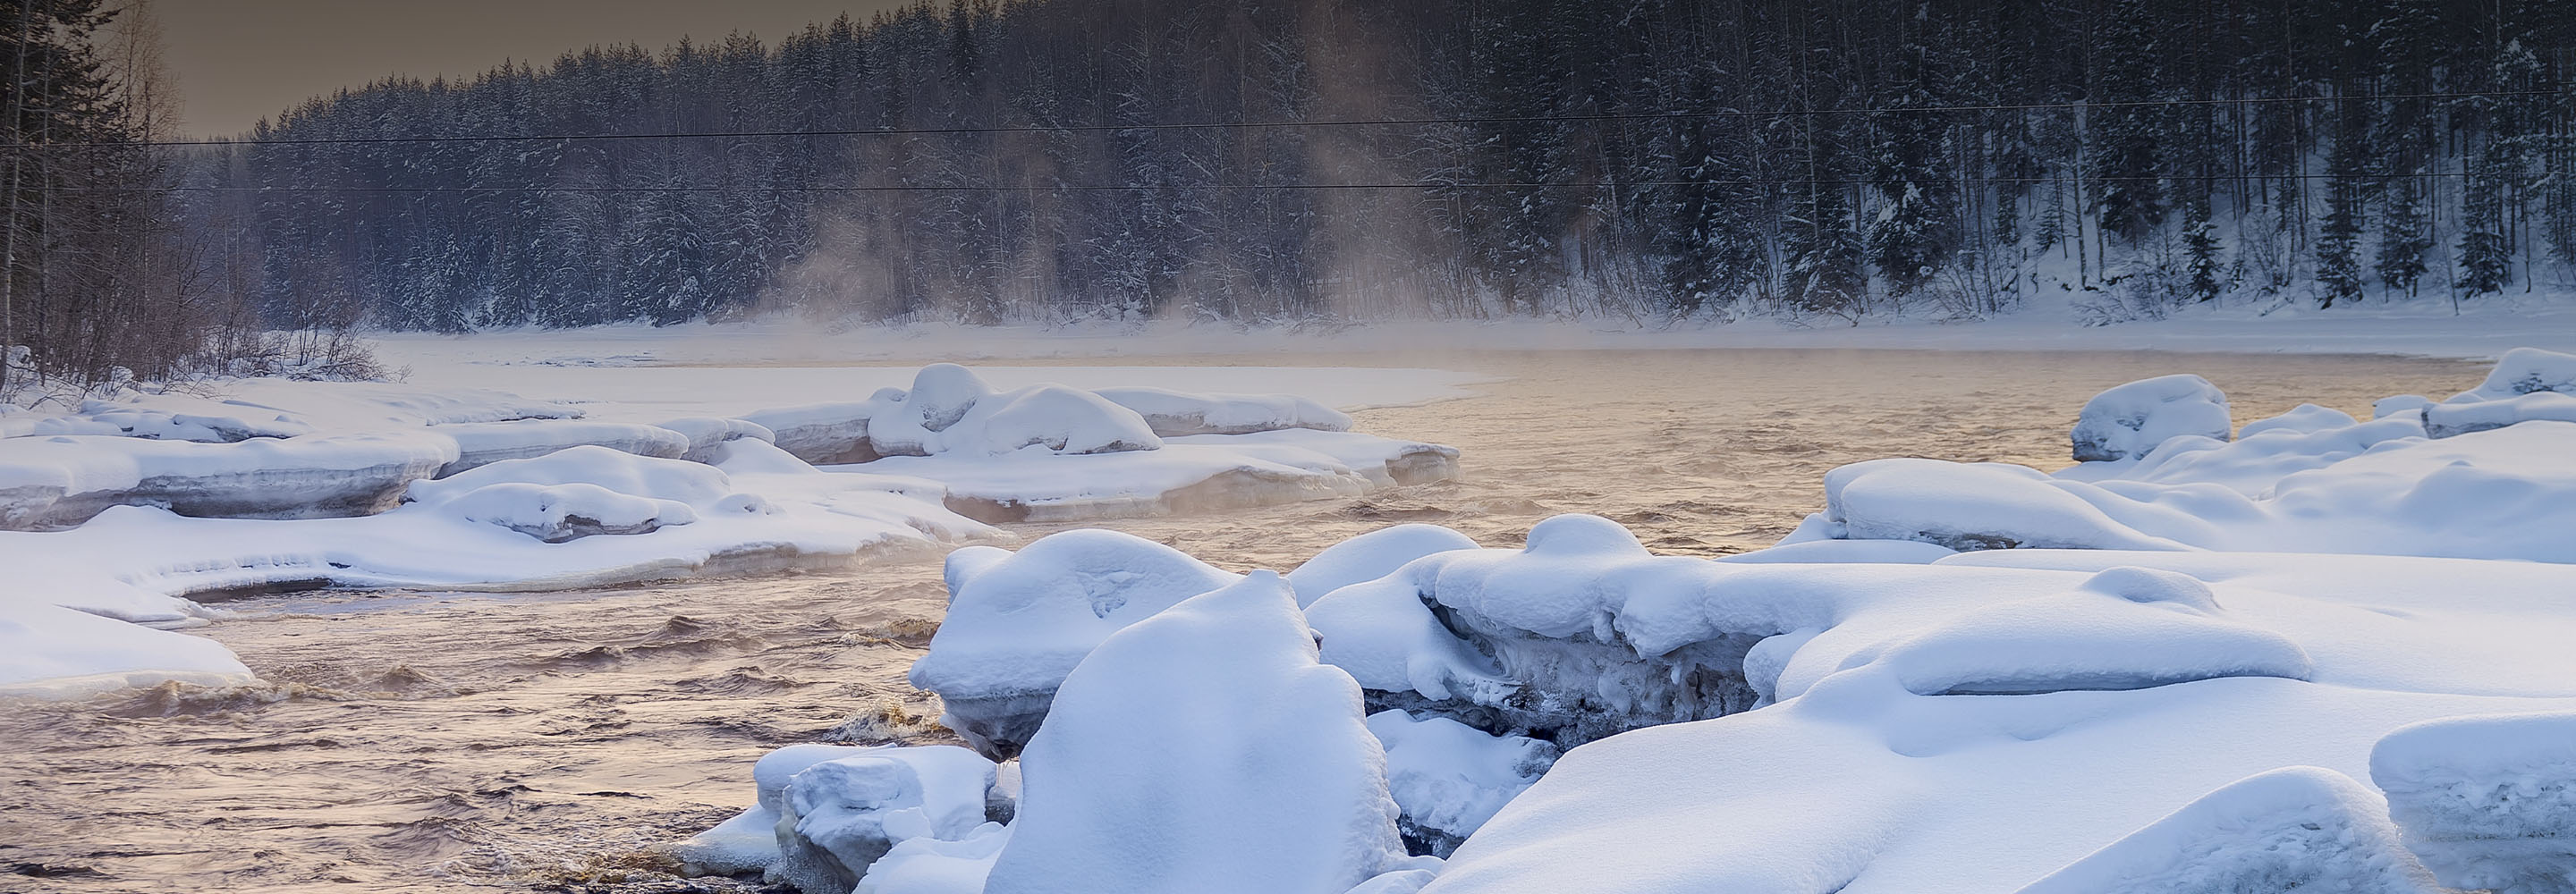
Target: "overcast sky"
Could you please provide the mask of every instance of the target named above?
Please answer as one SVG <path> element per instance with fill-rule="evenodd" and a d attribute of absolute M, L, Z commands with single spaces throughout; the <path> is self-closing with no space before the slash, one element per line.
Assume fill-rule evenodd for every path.
<path fill-rule="evenodd" d="M 186 129 L 199 135 L 231 135 L 305 98 L 397 73 L 422 77 L 472 75 L 510 59 L 550 62 L 563 51 L 589 45 L 634 42 L 659 50 L 685 34 L 703 41 L 736 30 L 749 31 L 770 43 L 810 22 L 827 20 L 845 10 L 863 20 L 879 9 L 904 5 L 898 0 L 163 0 L 158 5 L 166 30 L 168 61 L 185 96 Z"/>

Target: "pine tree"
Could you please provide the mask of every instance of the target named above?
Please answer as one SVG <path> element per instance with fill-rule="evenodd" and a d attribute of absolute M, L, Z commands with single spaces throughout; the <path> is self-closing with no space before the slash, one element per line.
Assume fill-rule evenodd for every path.
<path fill-rule="evenodd" d="M 2338 302 L 2350 303 L 2363 297 L 2363 280 L 2358 255 L 2370 183 L 2367 106 L 2357 102 L 2342 103 L 2334 146 L 2328 162 L 2327 213 L 2322 224 L 2316 258 L 2320 308 L 2330 308 Z"/>
<path fill-rule="evenodd" d="M 2214 302 L 2223 292 L 2220 257 L 2221 247 L 2208 200 L 2204 198 L 2186 204 L 2182 238 L 2187 249 L 2190 294 L 2195 302 L 2205 303 Z"/>

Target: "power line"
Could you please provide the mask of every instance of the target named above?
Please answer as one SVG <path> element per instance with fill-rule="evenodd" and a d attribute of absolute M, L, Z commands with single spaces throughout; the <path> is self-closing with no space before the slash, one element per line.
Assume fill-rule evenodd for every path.
<path fill-rule="evenodd" d="M 563 194 L 674 193 L 883 193 L 934 192 L 1021 193 L 1268 190 L 1292 191 L 1473 189 L 1480 190 L 1582 189 L 1587 190 L 1715 186 L 1880 186 L 1884 181 L 1860 179 L 1738 179 L 1730 180 L 1689 180 L 1528 182 L 1220 183 L 1121 185 L 1075 184 L 1014 186 L 982 184 L 938 185 L 787 186 L 730 185 L 722 186 L 333 187 L 319 186 L 259 187 L 49 187 L 55 192 L 170 192 L 244 194 L 354 193 L 365 194 L 477 195 L 515 193 Z M 2394 173 L 2161 176 L 2098 176 L 2082 178 L 2088 183 L 2354 179 L 2465 178 L 2475 175 L 2455 170 L 2417 173 Z M 2059 177 L 1952 177 L 1921 181 L 1928 185 L 1973 184 L 2037 184 L 2055 182 Z"/>
<path fill-rule="evenodd" d="M 1849 109 L 1730 110 L 1391 119 L 1349 119 L 1012 126 L 685 132 L 602 134 L 393 136 L 365 137 L 310 137 L 256 140 L 224 139 L 113 142 L 97 141 L 47 143 L 0 142 L 0 147 L 206 147 L 667 140 L 730 138 L 810 138 L 870 136 L 929 136 L 1080 133 L 1155 130 L 1263 129 L 1507 124 L 1518 123 L 1693 120 L 1858 115 L 1923 114 L 2282 104 L 2286 103 L 2433 100 L 2562 96 L 2560 91 L 2534 90 L 2292 97 L 2259 97 L 1865 108 Z"/>

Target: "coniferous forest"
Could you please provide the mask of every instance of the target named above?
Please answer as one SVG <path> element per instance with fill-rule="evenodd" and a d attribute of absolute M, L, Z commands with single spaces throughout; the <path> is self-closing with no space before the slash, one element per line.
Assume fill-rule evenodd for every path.
<path fill-rule="evenodd" d="M 537 63 L 508 62 L 467 82 L 392 80 L 308 101 L 233 143 L 173 150 L 175 196 L 206 281 L 236 289 L 274 327 L 356 319 L 408 330 L 684 321 L 779 309 L 862 320 L 1059 321 L 1064 319 L 1575 316 L 1841 319 L 1995 315 L 2050 295 L 2105 323 L 2216 301 L 2331 307 L 2386 300 L 2476 301 L 2576 283 L 2576 135 L 2569 132 L 2576 3 L 2541 0 L 1729 0 L 1276 0 L 959 0 L 819 24 L 771 43 L 743 34 L 667 47 L 596 46 Z"/>

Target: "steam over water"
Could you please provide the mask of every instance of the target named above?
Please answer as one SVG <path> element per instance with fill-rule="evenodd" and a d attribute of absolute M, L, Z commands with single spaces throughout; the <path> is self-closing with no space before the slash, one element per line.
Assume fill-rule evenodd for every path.
<path fill-rule="evenodd" d="M 936 705 L 902 682 L 944 607 L 936 554 L 881 557 L 847 571 L 650 585 L 564 594 L 305 593 L 227 603 L 243 615 L 198 631 L 232 646 L 267 684 L 233 691 L 174 687 L 65 705 L 17 705 L 0 712 L 0 891 L 682 890 L 644 848 L 704 829 L 750 802 L 749 763 L 770 747 L 839 737 L 928 739 Z M 1460 446 L 1466 480 L 1231 515 L 1106 522 L 1230 569 L 1288 568 L 1339 539 L 1410 520 L 1448 525 L 1493 546 L 1513 545 L 1532 522 L 1560 512 L 1594 512 L 1624 523 L 1660 553 L 1709 555 L 1766 547 L 1821 505 L 1821 475 L 1841 463 L 1897 455 L 2065 466 L 2066 432 L 2083 400 L 2104 387 L 2165 372 L 2200 372 L 2230 393 L 2240 424 L 2314 401 L 2367 418 L 2370 401 L 2399 392 L 2444 396 L 2476 384 L 2481 365 L 2373 357 L 1856 351 L 1667 351 L 1257 358 L 1261 364 L 1446 367 L 1497 375 L 1481 398 L 1356 413 L 1363 430 Z M 1175 365 L 1247 362 L 1247 358 L 1164 358 Z M 1023 541 L 1067 526 L 1015 527 Z"/>

